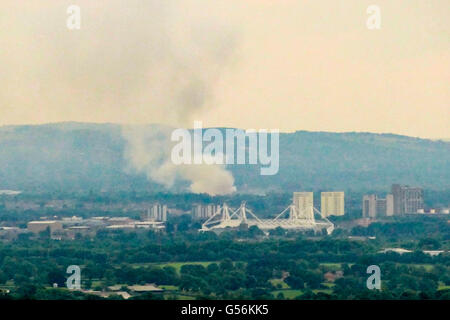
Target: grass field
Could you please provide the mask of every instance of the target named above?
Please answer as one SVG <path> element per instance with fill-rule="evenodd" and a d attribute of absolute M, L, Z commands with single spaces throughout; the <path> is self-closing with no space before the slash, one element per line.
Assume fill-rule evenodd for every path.
<path fill-rule="evenodd" d="M 318 292 L 329 294 L 330 294 L 334 291 L 331 289 L 314 289 L 316 290 L 312 290 L 315 294 L 320 293 Z"/>
<path fill-rule="evenodd" d="M 287 289 L 285 290 L 280 290 L 272 291 L 272 293 L 275 297 L 280 293 L 282 293 L 286 299 L 293 299 L 298 296 L 299 296 L 303 293 L 302 290 Z"/>
<path fill-rule="evenodd" d="M 279 289 L 288 289 L 290 288 L 288 284 L 287 284 L 281 279 L 273 279 L 269 280 L 272 285 L 276 287 L 278 287 L 278 285 L 281 285 L 281 288 Z"/>
<path fill-rule="evenodd" d="M 170 285 L 160 285 L 159 287 L 167 291 L 175 291 L 179 290 L 179 287 L 178 286 Z"/>
<path fill-rule="evenodd" d="M 279 293 L 283 293 L 285 299 L 293 299 L 303 294 L 303 291 L 298 289 L 279 289 L 281 290 L 277 290 L 270 292 L 276 297 Z M 324 284 L 330 289 L 316 289 L 312 290 L 315 294 L 319 293 L 319 292 L 328 294 L 332 294 L 333 291 L 332 288 L 335 284 Z"/>
<path fill-rule="evenodd" d="M 420 268 L 422 267 L 428 272 L 432 271 L 433 267 L 433 265 L 431 264 L 407 264 L 410 266 L 417 267 L 415 268 Z"/>
<path fill-rule="evenodd" d="M 336 271 L 341 270 L 342 267 L 340 263 L 320 263 L 320 265 L 325 267 L 327 270 L 332 271 Z"/>
<path fill-rule="evenodd" d="M 195 300 L 195 297 L 184 295 L 177 295 L 177 300 Z"/>
<path fill-rule="evenodd" d="M 171 293 L 169 294 L 165 294 L 164 297 L 166 299 L 173 300 L 195 300 L 195 297 L 181 294 Z"/>
<path fill-rule="evenodd" d="M 205 267 L 212 263 L 219 263 L 215 261 L 189 261 L 185 262 L 174 262 L 154 263 L 136 263 L 131 265 L 135 268 L 143 267 L 154 266 L 162 268 L 169 266 L 175 268 L 176 271 L 179 272 L 182 266 L 185 265 L 193 264 L 198 265 L 202 265 Z"/>
<path fill-rule="evenodd" d="M 443 290 L 450 290 L 450 285 L 447 285 L 440 283 L 438 289 L 438 291 Z"/>
<path fill-rule="evenodd" d="M 156 266 L 163 268 L 167 266 L 173 267 L 179 273 L 182 266 L 185 265 L 201 265 L 205 267 L 205 268 L 212 263 L 214 263 L 214 261 L 205 262 L 191 261 L 189 262 L 171 262 L 159 264 L 153 264 Z"/>

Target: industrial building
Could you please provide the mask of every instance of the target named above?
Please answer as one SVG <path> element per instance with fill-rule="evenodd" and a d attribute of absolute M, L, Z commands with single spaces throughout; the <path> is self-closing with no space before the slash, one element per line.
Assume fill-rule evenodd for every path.
<path fill-rule="evenodd" d="M 158 221 L 163 222 L 167 221 L 167 206 L 165 205 L 157 204 L 153 204 L 147 211 L 147 212 L 142 215 L 142 219 L 145 221 Z"/>
<path fill-rule="evenodd" d="M 423 189 L 418 187 L 412 187 L 405 185 L 393 184 L 392 187 L 393 202 L 394 210 L 394 214 L 397 215 L 412 213 L 418 213 L 422 209 L 424 209 Z"/>
<path fill-rule="evenodd" d="M 380 198 L 376 194 L 363 195 L 363 218 L 372 218 L 387 216 L 393 216 L 393 195 L 389 194 L 384 198 Z"/>
<path fill-rule="evenodd" d="M 198 204 L 193 206 L 192 211 L 192 217 L 195 219 L 206 219 L 211 217 L 216 213 L 220 206 L 212 204 L 204 205 L 202 205 Z"/>
<path fill-rule="evenodd" d="M 314 201 L 313 192 L 294 192 L 293 197 L 293 203 L 300 219 L 313 219 L 314 217 L 314 210 L 313 212 L 314 205 Z"/>
<path fill-rule="evenodd" d="M 321 192 L 321 211 L 322 217 L 327 217 L 332 215 L 337 216 L 342 216 L 345 214 L 344 197 L 344 192 L 340 191 L 336 192 Z"/>
<path fill-rule="evenodd" d="M 49 229 L 51 234 L 55 233 L 57 231 L 62 231 L 63 229 L 62 223 L 59 221 L 29 221 L 27 225 L 27 229 L 32 232 L 37 234 L 43 231 L 46 231 L 48 227 Z"/>

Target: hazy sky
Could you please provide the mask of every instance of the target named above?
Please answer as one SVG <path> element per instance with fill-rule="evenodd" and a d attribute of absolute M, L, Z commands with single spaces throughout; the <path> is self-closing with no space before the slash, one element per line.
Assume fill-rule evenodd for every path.
<path fill-rule="evenodd" d="M 2 0 L 0 4 L 0 125 L 76 121 L 134 123 L 161 123 L 192 126 L 193 119 L 202 120 L 205 126 L 230 126 L 246 128 L 278 128 L 283 131 L 305 130 L 389 132 L 431 138 L 450 138 L 450 3 L 444 0 L 370 0 L 321 1 L 301 0 L 59 0 L 24 1 Z M 381 7 L 381 30 L 370 30 L 366 28 L 367 8 L 371 3 Z M 68 30 L 66 9 L 71 3 L 81 6 L 81 30 Z"/>

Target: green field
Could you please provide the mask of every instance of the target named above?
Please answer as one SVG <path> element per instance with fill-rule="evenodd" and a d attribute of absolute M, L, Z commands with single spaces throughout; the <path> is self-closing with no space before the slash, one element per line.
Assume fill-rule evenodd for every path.
<path fill-rule="evenodd" d="M 316 290 L 312 290 L 315 294 L 319 293 L 319 292 L 327 294 L 332 294 L 333 290 L 331 289 L 314 289 Z"/>
<path fill-rule="evenodd" d="M 443 290 L 450 290 L 450 285 L 447 285 L 440 283 L 438 289 L 438 291 Z"/>
<path fill-rule="evenodd" d="M 175 291 L 179 290 L 179 287 L 178 286 L 170 285 L 160 285 L 159 287 L 167 291 Z"/>
<path fill-rule="evenodd" d="M 303 294 L 303 291 L 298 289 L 279 289 L 281 290 L 276 290 L 271 292 L 276 298 L 279 293 L 283 293 L 285 299 L 293 299 Z M 319 293 L 319 292 L 327 294 L 332 294 L 333 291 L 332 288 L 335 285 L 330 283 L 325 283 L 323 284 L 330 288 L 328 289 L 316 289 L 312 290 L 315 294 Z"/>
<path fill-rule="evenodd" d="M 287 284 L 281 279 L 272 279 L 270 280 L 269 280 L 272 285 L 276 287 L 279 285 L 281 285 L 281 288 L 279 289 L 288 289 L 290 288 L 288 284 Z"/>
<path fill-rule="evenodd" d="M 422 268 L 422 267 L 428 272 L 432 271 L 433 267 L 433 265 L 431 264 L 407 264 L 410 266 L 417 268 Z"/>
<path fill-rule="evenodd" d="M 176 298 L 177 296 L 177 300 L 195 300 L 195 297 L 191 296 L 183 295 L 177 295 Z"/>
<path fill-rule="evenodd" d="M 320 263 L 320 265 L 325 267 L 327 270 L 332 271 L 336 271 L 341 270 L 342 267 L 340 263 Z"/>
<path fill-rule="evenodd" d="M 175 268 L 178 273 L 183 265 L 194 265 L 192 264 L 198 265 L 202 265 L 206 268 L 209 264 L 214 263 L 219 263 L 215 261 L 188 261 L 186 262 L 174 262 L 154 263 L 136 263 L 132 264 L 132 267 L 136 268 L 154 266 L 162 268 L 169 266 Z"/>
<path fill-rule="evenodd" d="M 215 262 L 213 261 L 205 262 L 191 261 L 189 262 L 172 262 L 157 264 L 152 264 L 161 268 L 167 267 L 167 266 L 175 268 L 175 270 L 179 273 L 182 266 L 185 265 L 201 265 L 205 267 L 205 269 L 209 265 Z"/>
<path fill-rule="evenodd" d="M 299 296 L 303 293 L 302 290 L 287 289 L 285 290 L 280 290 L 272 291 L 272 293 L 276 298 L 279 293 L 283 293 L 285 299 L 293 299 Z"/>

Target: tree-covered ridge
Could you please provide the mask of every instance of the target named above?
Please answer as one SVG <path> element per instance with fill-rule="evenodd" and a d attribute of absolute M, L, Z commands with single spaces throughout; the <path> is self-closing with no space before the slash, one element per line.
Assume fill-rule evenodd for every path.
<path fill-rule="evenodd" d="M 260 176 L 259 166 L 235 165 L 229 167 L 233 174 L 239 191 L 248 192 L 264 192 L 270 190 L 286 191 L 314 189 L 375 190 L 388 190 L 393 182 L 420 186 L 436 190 L 444 190 L 449 188 L 450 174 L 450 143 L 389 134 L 355 133 L 332 133 L 299 131 L 294 133 L 281 133 L 280 138 L 280 170 L 276 176 Z M 9 126 L 0 128 L 0 189 L 39 190 L 61 190 L 76 191 L 89 189 L 111 191 L 142 189 L 151 191 L 162 190 L 161 186 L 148 182 L 143 174 L 138 174 L 129 168 L 124 157 L 125 141 L 122 136 L 120 126 L 113 124 L 96 124 L 63 123 L 38 126 Z M 182 183 L 173 190 L 182 190 Z"/>

